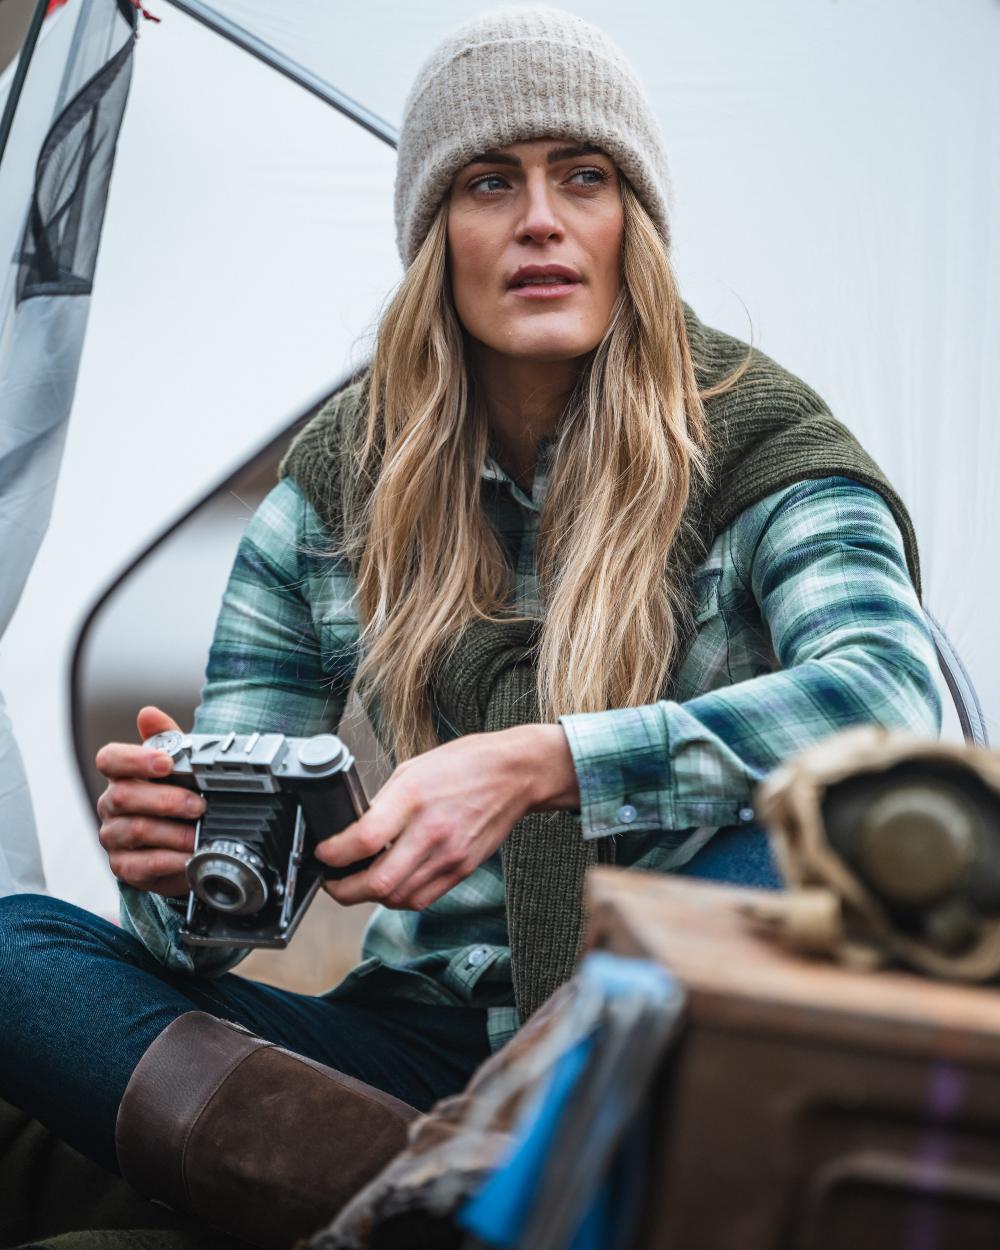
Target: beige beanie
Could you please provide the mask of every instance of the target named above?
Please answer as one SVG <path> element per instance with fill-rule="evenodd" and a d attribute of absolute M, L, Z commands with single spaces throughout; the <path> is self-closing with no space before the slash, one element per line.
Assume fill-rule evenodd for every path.
<path fill-rule="evenodd" d="M 407 98 L 399 141 L 395 188 L 395 214 L 398 247 L 405 267 L 411 263 L 424 240 L 435 213 L 456 172 L 481 152 L 532 139 L 550 137 L 591 143 L 604 150 L 630 182 L 669 248 L 669 180 L 661 134 L 644 90 L 618 46 L 601 29 L 561 9 L 524 7 L 495 10 L 465 23 L 435 49 L 420 70 Z"/>

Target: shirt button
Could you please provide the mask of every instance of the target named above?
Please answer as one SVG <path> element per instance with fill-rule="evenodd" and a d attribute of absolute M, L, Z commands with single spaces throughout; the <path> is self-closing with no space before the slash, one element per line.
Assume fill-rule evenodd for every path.
<path fill-rule="evenodd" d="M 631 823 L 636 819 L 637 815 L 636 808 L 630 804 L 624 804 L 618 810 L 617 815 L 620 822 L 625 823 Z"/>
<path fill-rule="evenodd" d="M 484 947 L 477 947 L 470 952 L 467 961 L 469 967 L 479 967 L 484 963 L 488 956 L 488 949 Z"/>
<path fill-rule="evenodd" d="M 738 816 L 740 821 L 744 823 L 749 823 L 753 821 L 755 816 L 754 809 L 751 807 L 744 807 L 739 810 Z"/>

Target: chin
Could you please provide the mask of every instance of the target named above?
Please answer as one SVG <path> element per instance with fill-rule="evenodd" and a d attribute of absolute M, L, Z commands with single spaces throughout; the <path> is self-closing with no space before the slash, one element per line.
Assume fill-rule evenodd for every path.
<path fill-rule="evenodd" d="M 593 350 L 597 343 L 590 338 L 584 339 L 578 336 L 551 334 L 527 334 L 514 336 L 503 343 L 497 343 L 494 348 L 502 354 L 514 359 L 535 361 L 539 363 L 557 363 L 578 358 Z"/>

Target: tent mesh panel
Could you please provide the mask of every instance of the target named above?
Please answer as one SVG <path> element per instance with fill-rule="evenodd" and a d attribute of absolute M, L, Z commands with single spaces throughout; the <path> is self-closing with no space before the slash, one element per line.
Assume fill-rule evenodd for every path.
<path fill-rule="evenodd" d="M 119 51 L 77 93 L 54 122 L 41 148 L 20 258 L 16 302 L 38 295 L 90 294 L 116 144 L 129 88 L 134 38 L 129 38 Z"/>

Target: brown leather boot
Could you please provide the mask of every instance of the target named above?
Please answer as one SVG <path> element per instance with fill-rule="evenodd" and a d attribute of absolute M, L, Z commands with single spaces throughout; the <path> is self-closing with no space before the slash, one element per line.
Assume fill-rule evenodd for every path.
<path fill-rule="evenodd" d="M 408 1123 L 419 1113 L 407 1104 L 363 1082 L 258 1038 L 243 1028 L 198 1011 L 179 1016 L 152 1043 L 133 1072 L 118 1111 L 115 1147 L 123 1176 L 139 1193 L 259 1246 L 281 1250 L 314 1231 L 330 1218 L 406 1144 Z"/>

